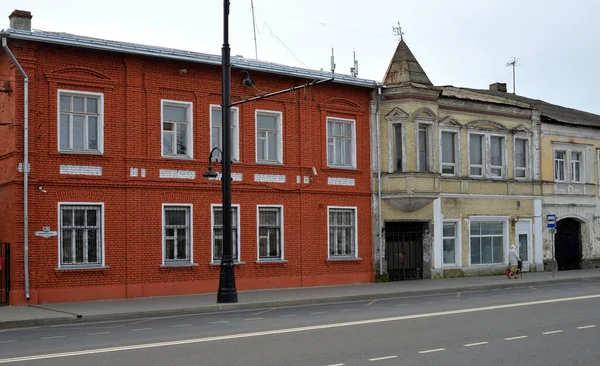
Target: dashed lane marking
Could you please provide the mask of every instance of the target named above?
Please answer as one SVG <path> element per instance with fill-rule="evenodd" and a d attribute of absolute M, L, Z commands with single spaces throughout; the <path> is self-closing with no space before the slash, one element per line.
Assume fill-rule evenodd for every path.
<path fill-rule="evenodd" d="M 244 320 L 249 321 L 253 321 L 265 319 L 261 317 L 257 317 L 259 318 L 248 318 Z"/>
<path fill-rule="evenodd" d="M 273 308 L 267 309 L 263 311 L 253 314 L 251 315 L 255 316 L 259 315 L 272 311 L 279 309 L 276 307 L 277 308 Z"/>
<path fill-rule="evenodd" d="M 295 314 L 289 314 L 288 315 L 284 315 L 278 316 L 281 318 L 294 317 L 297 315 Z"/>
<path fill-rule="evenodd" d="M 40 339 L 44 340 L 53 339 L 66 338 L 66 336 L 62 335 L 64 336 L 53 336 L 41 337 Z"/>
<path fill-rule="evenodd" d="M 139 328 L 135 329 L 132 329 L 129 331 L 133 332 L 144 331 L 148 330 L 152 330 L 154 328 Z"/>
<path fill-rule="evenodd" d="M 504 338 L 504 340 L 509 341 L 521 339 L 528 338 L 528 336 L 514 336 L 516 337 L 512 337 Z"/>
<path fill-rule="evenodd" d="M 0 341 L 0 344 L 9 343 L 13 343 L 18 341 L 16 340 L 3 340 L 5 341 Z"/>
<path fill-rule="evenodd" d="M 553 334 L 565 332 L 562 330 L 557 330 L 553 331 L 550 331 L 541 333 L 544 335 L 548 335 Z"/>
<path fill-rule="evenodd" d="M 214 322 L 209 322 L 209 324 L 220 324 L 227 323 L 230 321 L 212 321 Z"/>
<path fill-rule="evenodd" d="M 339 311 L 343 312 L 355 311 L 357 309 L 343 309 Z"/>
<path fill-rule="evenodd" d="M 86 335 L 90 336 L 97 335 L 110 334 L 110 332 L 95 332 L 93 333 L 89 333 Z"/>
<path fill-rule="evenodd" d="M 399 357 L 395 355 L 391 355 L 393 356 L 386 356 L 374 358 L 368 359 L 368 360 L 372 362 L 377 361 L 392 359 Z"/>
<path fill-rule="evenodd" d="M 468 344 L 465 344 L 464 347 L 480 346 L 481 345 L 489 344 L 489 342 L 485 341 L 484 342 L 480 342 Z"/>
<path fill-rule="evenodd" d="M 183 324 L 179 325 L 175 325 L 171 326 L 171 328 L 175 328 L 186 327 L 191 326 L 191 324 Z"/>
<path fill-rule="evenodd" d="M 420 351 L 417 353 L 424 354 L 438 352 L 444 351 L 447 349 L 443 348 L 440 348 L 436 349 L 432 349 L 428 350 Z"/>
<path fill-rule="evenodd" d="M 0 364 L 69 357 L 87 355 L 140 350 L 154 348 L 186 345 L 222 341 L 236 339 L 245 339 L 257 337 L 313 331 L 317 330 L 359 326 L 370 324 L 386 323 L 398 321 L 439 317 L 449 315 L 473 313 L 504 309 L 508 309 L 547 304 L 551 304 L 585 300 L 600 300 L 600 294 L 572 297 L 568 297 L 524 302 L 489 306 L 460 309 L 399 316 L 335 323 L 263 331 L 197 338 L 132 345 L 101 348 L 26 356 L 0 359 Z M 443 351 L 443 349 L 420 351 L 425 353 Z"/>
<path fill-rule="evenodd" d="M 329 366 L 345 366 L 345 364 L 341 363 L 337 364 L 326 365 Z"/>
<path fill-rule="evenodd" d="M 312 315 L 326 314 L 328 312 L 324 311 L 319 311 L 321 312 L 317 312 L 309 313 Z"/>
<path fill-rule="evenodd" d="M 588 326 L 582 326 L 576 328 L 578 329 L 587 329 L 596 327 L 596 325 L 586 325 Z"/>

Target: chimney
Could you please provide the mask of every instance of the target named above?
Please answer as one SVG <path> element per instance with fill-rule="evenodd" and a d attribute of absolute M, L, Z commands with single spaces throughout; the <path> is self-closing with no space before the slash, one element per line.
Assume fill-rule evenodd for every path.
<path fill-rule="evenodd" d="M 9 15 L 10 25 L 10 29 L 15 29 L 27 31 L 31 31 L 31 22 L 32 16 L 29 11 L 19 10 L 15 10 Z"/>
<path fill-rule="evenodd" d="M 490 91 L 507 92 L 507 88 L 506 83 L 501 83 L 497 82 L 489 85 L 489 89 Z"/>

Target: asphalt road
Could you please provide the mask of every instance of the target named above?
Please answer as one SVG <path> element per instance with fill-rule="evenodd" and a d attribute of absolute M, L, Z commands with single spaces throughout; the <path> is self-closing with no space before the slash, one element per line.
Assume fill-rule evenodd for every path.
<path fill-rule="evenodd" d="M 0 331 L 0 362 L 39 365 L 336 365 L 580 365 L 585 366 L 600 365 L 600 280 L 541 286 L 454 293 L 295 307 L 289 307 L 124 321 L 41 327 Z"/>

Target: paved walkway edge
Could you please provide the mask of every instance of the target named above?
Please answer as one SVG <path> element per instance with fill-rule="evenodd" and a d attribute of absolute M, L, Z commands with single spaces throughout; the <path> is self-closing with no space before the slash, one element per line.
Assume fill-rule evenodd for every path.
<path fill-rule="evenodd" d="M 384 293 L 376 293 L 349 295 L 332 296 L 321 298 L 309 298 L 285 300 L 228 304 L 182 308 L 151 310 L 135 311 L 89 315 L 81 314 L 74 314 L 70 317 L 65 314 L 51 318 L 38 318 L 0 322 L 0 329 L 8 329 L 40 326 L 118 320 L 150 318 L 183 315 L 206 314 L 220 312 L 250 310 L 278 307 L 324 304 L 333 304 L 343 302 L 412 297 L 417 296 L 495 289 L 510 288 L 520 285 L 531 286 L 575 282 L 581 282 L 598 279 L 598 276 L 586 276 L 586 277 L 543 280 L 516 280 L 503 283 L 471 285 L 419 290 L 404 290 L 400 289 Z"/>

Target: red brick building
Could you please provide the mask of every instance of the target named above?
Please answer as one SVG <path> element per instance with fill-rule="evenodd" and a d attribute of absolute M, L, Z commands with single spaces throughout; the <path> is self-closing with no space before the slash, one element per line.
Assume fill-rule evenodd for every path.
<path fill-rule="evenodd" d="M 4 92 L 0 96 L 0 242 L 10 242 L 10 304 L 75 301 L 214 292 L 218 286 L 222 231 L 220 205 L 222 200 L 220 181 L 203 178 L 211 148 L 221 144 L 221 80 L 220 57 L 211 55 L 48 32 L 31 31 L 31 15 L 13 12 L 10 29 L 0 33 L 7 46 L 0 51 L 0 78 Z M 376 82 L 335 74 L 335 81 L 265 99 L 242 104 L 233 109 L 232 204 L 238 290 L 370 282 L 374 279 L 371 231 L 370 95 Z M 332 74 L 234 57 L 232 61 L 232 102 L 326 78 Z M 10 52 L 28 77 L 28 219 L 24 215 L 24 116 L 25 102 L 24 79 Z"/>

